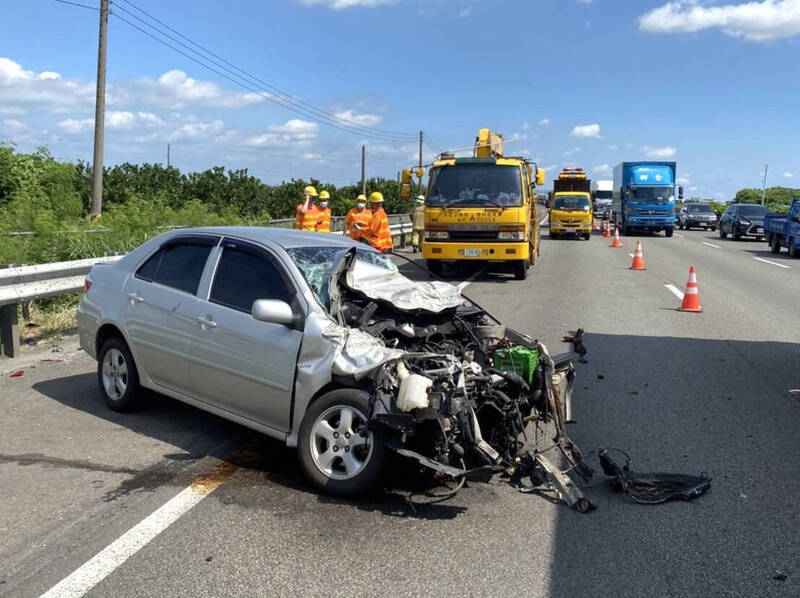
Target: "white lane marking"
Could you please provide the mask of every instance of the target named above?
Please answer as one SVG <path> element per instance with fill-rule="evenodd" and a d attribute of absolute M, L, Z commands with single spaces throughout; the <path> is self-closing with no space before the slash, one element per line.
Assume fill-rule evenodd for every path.
<path fill-rule="evenodd" d="M 545 217 L 539 222 L 540 226 L 542 225 L 548 220 L 549 216 L 550 215 L 545 215 Z"/>
<path fill-rule="evenodd" d="M 78 598 L 84 595 L 173 523 L 212 492 L 238 468 L 233 465 L 221 462 L 147 517 L 102 550 L 68 576 L 44 593 L 41 598 Z"/>
<path fill-rule="evenodd" d="M 721 248 L 721 246 L 706 242 L 701 242 L 701 244 L 714 248 Z"/>
<path fill-rule="evenodd" d="M 665 283 L 665 287 L 681 300 L 683 300 L 684 296 L 684 293 L 678 289 L 678 288 L 671 284 L 667 283 Z"/>
<path fill-rule="evenodd" d="M 753 257 L 753 259 L 769 264 L 779 267 L 787 269 L 791 267 L 790 266 L 782 264 L 765 259 L 758 257 Z"/>
<path fill-rule="evenodd" d="M 628 254 L 632 259 L 634 256 L 634 254 L 630 253 Z"/>
<path fill-rule="evenodd" d="M 477 277 L 481 275 L 485 272 L 486 268 L 480 268 L 462 282 L 457 285 L 458 290 L 462 291 L 474 281 Z"/>
<path fill-rule="evenodd" d="M 676 233 L 674 233 L 674 236 L 680 238 L 685 238 L 684 235 Z"/>

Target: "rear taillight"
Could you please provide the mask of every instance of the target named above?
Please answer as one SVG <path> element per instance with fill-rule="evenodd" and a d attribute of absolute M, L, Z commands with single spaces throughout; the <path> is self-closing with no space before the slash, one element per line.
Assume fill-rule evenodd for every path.
<path fill-rule="evenodd" d="M 88 291 L 90 290 L 92 283 L 90 279 L 86 278 L 84 282 L 83 290 L 84 294 L 89 292 Z"/>

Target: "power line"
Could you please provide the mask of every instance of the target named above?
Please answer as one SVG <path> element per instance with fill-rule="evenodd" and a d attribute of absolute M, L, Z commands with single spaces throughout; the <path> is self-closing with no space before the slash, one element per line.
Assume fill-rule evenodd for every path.
<path fill-rule="evenodd" d="M 94 11 L 98 11 L 100 9 L 97 7 L 91 6 L 80 3 L 67 0 L 55 0 L 53 1 L 68 5 L 89 9 Z"/>
<path fill-rule="evenodd" d="M 202 51 L 201 53 L 116 3 L 118 8 L 162 36 L 181 46 L 196 56 L 218 68 L 226 71 L 236 79 L 223 75 L 203 62 L 199 62 L 195 57 L 188 56 L 173 46 L 136 26 L 118 14 L 116 16 L 154 39 L 233 82 L 240 86 L 255 92 L 284 107 L 322 124 L 333 126 L 376 139 L 397 141 L 414 139 L 415 134 L 393 132 L 354 122 L 318 108 L 285 92 L 228 61 L 199 44 L 137 6 L 128 0 L 123 0 L 132 7 L 163 27 L 174 33 Z M 252 86 L 256 83 L 272 91 L 266 95 L 260 90 L 253 90 Z"/>

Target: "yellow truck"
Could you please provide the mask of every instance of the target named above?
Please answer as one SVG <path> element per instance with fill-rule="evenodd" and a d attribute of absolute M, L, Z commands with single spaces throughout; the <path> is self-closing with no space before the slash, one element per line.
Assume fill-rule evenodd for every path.
<path fill-rule="evenodd" d="M 557 238 L 563 235 L 575 235 L 589 241 L 592 233 L 592 206 L 591 183 L 582 168 L 564 168 L 554 181 L 554 189 L 550 196 L 549 215 L 549 230 L 551 238 Z"/>
<path fill-rule="evenodd" d="M 535 264 L 539 253 L 539 228 L 540 222 L 534 190 L 536 185 L 544 185 L 545 172 L 523 157 L 504 157 L 503 136 L 488 129 L 481 129 L 476 140 L 473 157 L 457 158 L 451 153 L 444 153 L 431 165 L 424 210 L 425 220 L 422 254 L 431 273 L 441 275 L 446 263 L 474 262 L 490 266 L 499 265 L 510 266 L 516 279 L 526 279 L 530 265 Z"/>

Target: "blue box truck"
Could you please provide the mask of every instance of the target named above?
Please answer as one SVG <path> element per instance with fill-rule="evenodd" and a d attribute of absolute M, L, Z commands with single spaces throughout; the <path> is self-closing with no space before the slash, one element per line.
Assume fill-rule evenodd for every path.
<path fill-rule="evenodd" d="M 621 234 L 627 235 L 635 231 L 646 231 L 659 232 L 663 230 L 668 238 L 673 235 L 675 223 L 676 162 L 652 162 L 642 161 L 640 162 L 622 162 L 613 169 L 613 180 L 612 223 L 618 226 Z"/>

